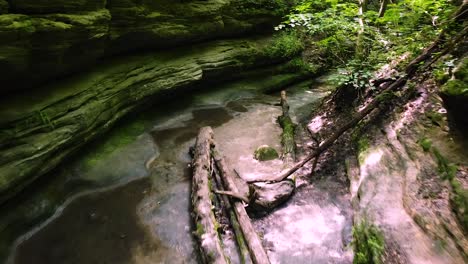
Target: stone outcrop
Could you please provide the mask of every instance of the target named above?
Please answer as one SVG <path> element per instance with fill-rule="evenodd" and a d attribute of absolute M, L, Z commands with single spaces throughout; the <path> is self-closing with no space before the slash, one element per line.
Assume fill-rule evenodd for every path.
<path fill-rule="evenodd" d="M 6 1 L 0 0 L 0 14 L 10 12 L 0 16 L 0 80 L 1 86 L 0 93 L 10 93 L 23 89 L 30 89 L 41 83 L 82 70 L 102 57 L 136 51 L 164 48 L 212 39 L 243 34 L 271 28 L 280 18 L 280 13 L 285 7 L 282 1 L 269 1 L 265 0 L 253 1 L 228 0 L 186 1 L 158 0 L 83 0 L 75 1 L 53 0 L 11 0 L 9 8 Z"/>

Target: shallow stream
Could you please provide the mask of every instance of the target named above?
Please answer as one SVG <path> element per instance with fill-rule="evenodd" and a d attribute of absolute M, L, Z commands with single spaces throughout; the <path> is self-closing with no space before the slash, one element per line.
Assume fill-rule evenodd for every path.
<path fill-rule="evenodd" d="M 209 126 L 214 127 L 215 137 L 229 163 L 246 179 L 263 174 L 277 173 L 285 167 L 279 160 L 260 163 L 252 158 L 256 147 L 266 144 L 280 150 L 280 130 L 275 118 L 281 114 L 277 94 L 267 95 L 260 93 L 255 84 L 243 81 L 216 87 L 174 100 L 169 103 L 151 107 L 142 114 L 133 116 L 129 122 L 121 123 L 98 141 L 90 145 L 83 151 L 34 187 L 24 192 L 10 207 L 7 214 L 0 216 L 0 231 L 13 246 L 2 246 L 10 250 L 7 263 L 196 263 L 189 202 L 190 186 L 189 150 L 200 127 Z M 351 228 L 351 205 L 345 191 L 336 191 L 347 187 L 336 183 L 331 177 L 312 184 L 305 179 L 298 178 L 298 189 L 291 200 L 276 210 L 253 221 L 262 238 L 273 263 L 351 263 L 352 257 L 348 247 Z M 292 115 L 297 122 L 307 120 L 313 106 L 326 94 L 329 88 L 319 82 L 308 81 L 290 88 L 288 92 Z"/>

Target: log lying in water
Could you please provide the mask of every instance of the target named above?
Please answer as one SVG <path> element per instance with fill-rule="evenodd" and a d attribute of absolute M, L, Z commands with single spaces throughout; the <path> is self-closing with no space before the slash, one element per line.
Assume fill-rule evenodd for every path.
<path fill-rule="evenodd" d="M 227 263 L 218 234 L 217 228 L 218 224 L 212 210 L 213 206 L 212 199 L 210 163 L 211 163 L 211 146 L 213 142 L 213 132 L 209 126 L 201 129 L 196 140 L 195 151 L 193 161 L 192 196 L 193 214 L 196 225 L 196 230 L 195 234 L 198 240 L 201 251 L 201 260 L 205 263 L 227 264 Z"/>
<path fill-rule="evenodd" d="M 204 263 L 227 263 L 226 259 L 217 230 L 218 224 L 213 211 L 213 201 L 214 193 L 213 186 L 217 185 L 221 192 L 227 192 L 238 193 L 243 197 L 249 197 L 250 188 L 248 184 L 241 179 L 233 175 L 233 171 L 229 170 L 223 157 L 218 154 L 213 138 L 213 130 L 209 127 L 203 127 L 199 132 L 194 150 L 193 165 L 192 193 L 193 215 L 197 228 L 196 233 L 201 251 L 201 258 Z M 228 199 L 226 195 L 221 195 L 219 199 L 226 211 L 238 245 L 241 259 L 244 263 L 269 264 L 270 262 L 267 255 L 247 213 L 242 202 L 237 199 Z"/>
<path fill-rule="evenodd" d="M 257 234 L 247 213 L 242 202 L 239 200 L 235 200 L 231 199 L 234 211 L 237 217 L 238 221 L 246 242 L 253 261 L 258 264 L 270 264 L 267 254 L 261 243 L 261 241 Z M 229 191 L 237 194 L 241 193 L 241 188 L 244 188 L 248 185 L 244 182 L 241 187 L 238 187 L 240 181 L 236 181 L 232 171 L 228 169 L 228 167 L 225 161 L 216 149 L 216 147 L 213 153 L 216 164 L 224 183 L 224 187 Z"/>
<path fill-rule="evenodd" d="M 219 195 L 222 202 L 225 213 L 228 218 L 234 233 L 236 243 L 238 247 L 239 256 L 240 258 L 240 262 L 244 264 L 249 264 L 253 263 L 248 247 L 241 228 L 241 224 L 239 222 L 236 214 L 234 208 L 233 204 L 226 195 Z M 218 190 L 224 190 L 224 183 L 219 169 L 216 165 L 215 159 L 212 157 L 212 165 L 214 177 L 216 184 Z"/>
<path fill-rule="evenodd" d="M 292 121 L 289 114 L 289 105 L 287 101 L 286 92 L 281 90 L 281 97 L 280 102 L 282 109 L 282 115 L 278 117 L 278 121 L 283 131 L 281 135 L 281 141 L 283 148 L 282 158 L 287 162 L 294 162 L 296 158 L 295 156 L 296 148 L 296 144 L 294 139 L 295 133 L 295 129 L 296 125 Z"/>

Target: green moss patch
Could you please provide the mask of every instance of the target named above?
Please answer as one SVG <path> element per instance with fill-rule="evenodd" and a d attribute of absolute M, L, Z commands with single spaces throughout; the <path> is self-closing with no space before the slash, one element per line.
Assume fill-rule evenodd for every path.
<path fill-rule="evenodd" d="M 254 155 L 255 159 L 259 160 L 260 161 L 264 161 L 276 159 L 279 157 L 278 152 L 273 148 L 267 145 L 264 145 L 259 147 L 255 150 Z"/>
<path fill-rule="evenodd" d="M 437 148 L 432 147 L 432 151 L 437 160 L 438 170 L 439 173 L 444 180 L 448 180 L 451 186 L 452 190 L 450 197 L 450 201 L 452 209 L 456 216 L 461 226 L 465 232 L 468 232 L 468 190 L 464 188 L 460 183 L 456 177 L 456 174 L 458 169 L 456 165 L 448 161 L 448 159 L 443 156 Z"/>
<path fill-rule="evenodd" d="M 425 152 L 431 151 L 430 150 L 432 146 L 432 141 L 430 139 L 426 138 L 423 138 L 418 141 L 418 142 L 421 147 L 422 147 Z"/>
<path fill-rule="evenodd" d="M 382 256 L 384 252 L 385 244 L 384 237 L 381 231 L 375 225 L 371 224 L 364 220 L 358 224 L 353 227 L 353 244 L 355 255 L 353 262 L 355 264 L 366 264 L 373 263 L 377 264 L 382 263 Z"/>
<path fill-rule="evenodd" d="M 443 85 L 441 90 L 445 95 L 450 96 L 459 96 L 468 97 L 468 58 L 464 58 L 459 64 L 455 70 L 453 78 L 448 81 Z"/>

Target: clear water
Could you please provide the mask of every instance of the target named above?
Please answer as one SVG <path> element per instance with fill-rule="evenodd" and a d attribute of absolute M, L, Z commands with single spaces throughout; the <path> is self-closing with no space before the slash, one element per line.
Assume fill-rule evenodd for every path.
<path fill-rule="evenodd" d="M 17 239 L 11 249 L 8 261 L 12 263 L 196 263 L 190 215 L 190 170 L 187 165 L 191 161 L 188 152 L 200 127 L 209 125 L 214 127 L 215 137 L 228 161 L 245 179 L 254 178 L 260 175 L 280 172 L 285 166 L 279 160 L 261 163 L 253 159 L 253 153 L 256 147 L 267 144 L 280 151 L 280 131 L 275 119 L 280 113 L 277 95 L 265 95 L 257 92 L 257 87 L 247 82 L 240 82 L 222 86 L 149 109 L 142 115 L 134 116 L 130 122 L 118 124 L 113 131 L 93 144 L 44 182 L 24 194 L 24 198 L 12 202 L 9 214 L 0 216 L 0 231 L 11 239 L 28 230 L 28 232 Z M 266 216 L 254 220 L 255 227 L 262 236 L 270 258 L 275 263 L 351 263 L 351 257 L 346 247 L 351 225 L 349 197 L 335 192 L 340 186 L 333 186 L 333 179 L 312 184 L 305 179 L 298 178 L 298 191 L 289 202 Z M 309 82 L 291 88 L 289 95 L 291 111 L 296 121 L 307 119 L 312 106 L 326 94 L 326 89 L 318 84 Z"/>

